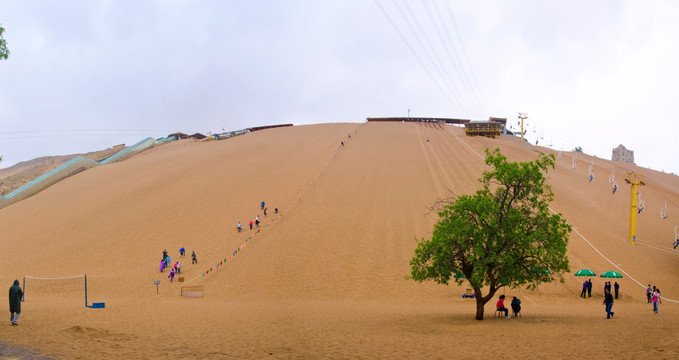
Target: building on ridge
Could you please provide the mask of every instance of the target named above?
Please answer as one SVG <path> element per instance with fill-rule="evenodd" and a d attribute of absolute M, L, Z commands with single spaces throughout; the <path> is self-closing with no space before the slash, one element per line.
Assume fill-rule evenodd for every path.
<path fill-rule="evenodd" d="M 634 151 L 626 149 L 621 143 L 618 147 L 613 149 L 612 152 L 612 159 L 613 161 L 624 162 L 634 164 Z"/>

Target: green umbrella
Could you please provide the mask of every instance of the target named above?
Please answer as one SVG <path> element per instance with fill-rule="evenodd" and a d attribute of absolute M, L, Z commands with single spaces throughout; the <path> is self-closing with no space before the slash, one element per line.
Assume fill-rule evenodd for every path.
<path fill-rule="evenodd" d="M 600 277 L 607 278 L 623 278 L 623 277 L 620 273 L 613 271 L 608 271 L 601 274 Z"/>
<path fill-rule="evenodd" d="M 465 279 L 467 277 L 461 272 L 457 272 L 459 273 L 454 274 L 454 278 L 461 278 Z"/>
<path fill-rule="evenodd" d="M 596 272 L 595 274 L 592 270 L 586 269 L 581 269 L 574 274 L 574 276 L 596 276 Z"/>

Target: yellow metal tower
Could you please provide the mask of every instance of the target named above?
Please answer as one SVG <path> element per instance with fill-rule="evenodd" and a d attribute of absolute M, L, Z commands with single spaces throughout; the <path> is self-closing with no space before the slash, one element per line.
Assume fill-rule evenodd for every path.
<path fill-rule="evenodd" d="M 637 186 L 644 186 L 645 184 L 642 180 L 644 175 L 631 172 L 627 172 L 628 178 L 624 181 L 632 185 L 631 192 L 630 224 L 629 235 L 632 246 L 636 244 L 636 216 L 638 212 L 636 198 L 637 200 Z"/>
<path fill-rule="evenodd" d="M 524 138 L 523 136 L 524 134 L 524 121 L 527 117 L 527 113 L 519 113 L 519 116 L 518 116 L 521 120 L 521 139 L 523 142 Z"/>

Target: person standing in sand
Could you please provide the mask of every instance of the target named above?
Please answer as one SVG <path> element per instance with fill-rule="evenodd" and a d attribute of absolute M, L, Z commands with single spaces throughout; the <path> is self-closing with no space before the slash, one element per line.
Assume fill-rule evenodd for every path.
<path fill-rule="evenodd" d="M 613 303 L 614 301 L 609 289 L 607 288 L 606 287 L 605 294 L 605 298 L 603 302 L 607 314 L 607 318 L 605 319 L 609 319 L 614 316 L 614 312 L 610 311 L 612 310 Z"/>
<path fill-rule="evenodd" d="M 21 300 L 23 297 L 23 292 L 19 284 L 19 280 L 15 280 L 9 290 L 9 305 L 11 317 L 11 324 L 15 326 L 18 325 L 18 321 L 21 311 Z"/>
<path fill-rule="evenodd" d="M 661 302 L 660 292 L 659 289 L 655 289 L 655 291 L 652 296 L 653 308 L 654 314 L 657 315 L 658 313 L 658 307 Z"/>
<path fill-rule="evenodd" d="M 588 291 L 588 297 L 591 298 L 592 294 L 592 289 L 593 285 L 591 279 L 589 279 L 588 282 L 588 288 L 587 293 Z"/>
<path fill-rule="evenodd" d="M 243 230 L 242 226 L 240 222 L 238 222 L 237 226 L 237 230 L 239 233 Z"/>
<path fill-rule="evenodd" d="M 192 264 L 193 264 L 197 263 L 197 259 L 196 256 L 195 251 L 192 251 L 191 257 L 192 259 Z"/>
<path fill-rule="evenodd" d="M 582 286 L 582 290 L 580 296 L 580 297 L 585 298 L 587 297 L 588 282 L 586 281 L 584 281 Z"/>
<path fill-rule="evenodd" d="M 616 282 L 614 284 L 614 289 L 615 299 L 618 299 L 619 293 L 619 285 L 616 280 Z"/>
<path fill-rule="evenodd" d="M 651 285 L 649 284 L 646 290 L 647 302 L 647 303 L 651 303 L 652 291 Z"/>

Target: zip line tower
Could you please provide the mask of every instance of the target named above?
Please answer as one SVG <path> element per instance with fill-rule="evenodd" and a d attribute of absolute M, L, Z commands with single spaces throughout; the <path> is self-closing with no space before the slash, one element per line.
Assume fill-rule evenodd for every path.
<path fill-rule="evenodd" d="M 631 172 L 627 172 L 628 178 L 625 179 L 625 182 L 632 185 L 631 190 L 630 222 L 629 235 L 632 246 L 636 244 L 636 214 L 642 211 L 638 209 L 636 200 L 637 198 L 637 186 L 644 186 L 645 184 L 642 180 L 644 175 Z"/>
<path fill-rule="evenodd" d="M 518 117 L 521 119 L 521 139 L 523 142 L 524 138 L 524 120 L 527 119 L 527 113 L 519 113 Z"/>

